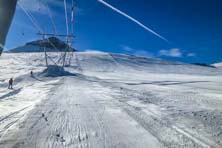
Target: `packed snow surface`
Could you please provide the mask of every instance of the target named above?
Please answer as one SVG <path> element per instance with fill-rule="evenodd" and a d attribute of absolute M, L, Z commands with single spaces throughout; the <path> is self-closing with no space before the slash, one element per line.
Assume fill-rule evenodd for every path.
<path fill-rule="evenodd" d="M 52 66 L 48 69 L 45 69 L 44 53 L 23 53 L 3 54 L 0 58 L 0 148 L 105 148 L 196 148 L 222 148 L 222 70 L 218 68 L 205 67 L 161 60 L 157 59 L 141 58 L 133 56 L 95 52 L 76 52 L 65 69 Z M 15 81 L 12 90 L 7 90 L 8 80 L 13 77 Z M 61 54 L 58 53 L 51 53 L 51 57 L 56 60 Z M 34 72 L 33 76 L 30 75 L 30 70 Z"/>

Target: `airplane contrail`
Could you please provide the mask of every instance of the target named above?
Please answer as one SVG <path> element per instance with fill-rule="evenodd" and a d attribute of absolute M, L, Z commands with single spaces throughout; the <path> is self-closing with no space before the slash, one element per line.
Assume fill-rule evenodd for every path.
<path fill-rule="evenodd" d="M 146 26 L 139 21 L 125 13 L 118 9 L 106 2 L 102 0 L 98 0 L 98 2 L 102 3 L 102 4 L 116 12 L 124 16 L 132 21 L 143 28 L 156 36 L 165 41 L 168 43 L 170 42 L 165 38 L 151 29 Z"/>

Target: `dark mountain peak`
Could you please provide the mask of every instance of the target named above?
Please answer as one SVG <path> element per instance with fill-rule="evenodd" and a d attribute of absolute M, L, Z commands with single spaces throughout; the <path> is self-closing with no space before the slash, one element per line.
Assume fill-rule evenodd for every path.
<path fill-rule="evenodd" d="M 50 37 L 42 40 L 38 40 L 26 43 L 26 45 L 31 45 L 35 46 L 44 47 L 51 49 L 54 49 L 54 51 L 66 51 L 64 50 L 71 51 L 75 51 L 75 49 L 74 49 L 68 45 L 68 44 L 56 37 Z"/>
<path fill-rule="evenodd" d="M 40 40 L 32 41 L 27 43 L 23 46 L 18 47 L 14 49 L 10 50 L 10 52 L 44 52 L 44 47 L 45 47 L 47 52 L 56 52 L 73 51 L 77 51 L 69 45 L 63 41 L 56 37 L 50 37 L 42 40 Z"/>

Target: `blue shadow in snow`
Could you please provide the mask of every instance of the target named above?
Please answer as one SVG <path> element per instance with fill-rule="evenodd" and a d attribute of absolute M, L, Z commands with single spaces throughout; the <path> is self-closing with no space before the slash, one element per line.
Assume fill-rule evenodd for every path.
<path fill-rule="evenodd" d="M 19 89 L 12 90 L 12 91 L 2 96 L 0 96 L 0 100 L 1 100 L 8 97 L 18 94 L 22 89 L 23 88 L 19 88 Z"/>

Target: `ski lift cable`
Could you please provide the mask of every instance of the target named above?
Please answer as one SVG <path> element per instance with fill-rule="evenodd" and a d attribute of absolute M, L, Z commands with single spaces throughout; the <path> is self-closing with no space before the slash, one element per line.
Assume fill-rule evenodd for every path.
<path fill-rule="evenodd" d="M 25 9 L 23 6 L 18 3 L 19 6 L 24 12 L 28 17 L 37 30 L 42 34 L 44 34 L 44 32 L 42 28 L 41 29 L 40 25 L 38 25 L 38 24 L 35 20 L 33 16 L 26 10 Z M 49 36 L 45 35 L 50 44 L 55 48 L 56 48 L 51 42 L 48 38 L 48 37 Z"/>
<path fill-rule="evenodd" d="M 66 43 L 68 43 L 69 37 L 68 38 L 69 34 L 69 24 L 68 17 L 67 8 L 67 4 L 66 0 L 64 0 L 64 7 L 65 13 L 64 11 L 65 15 L 66 29 L 67 36 L 66 39 Z M 63 67 L 65 65 L 67 50 L 66 52 L 67 49 L 66 47 L 63 60 Z"/>
<path fill-rule="evenodd" d="M 72 28 L 72 34 L 74 34 L 74 0 L 72 0 L 72 4 L 71 13 L 71 23 L 72 25 L 71 24 Z"/>
<path fill-rule="evenodd" d="M 46 2 L 47 10 L 49 14 L 49 17 L 51 21 L 53 28 L 55 34 L 57 34 L 57 31 L 55 23 L 53 19 L 53 17 L 50 9 L 47 1 Z"/>
<path fill-rule="evenodd" d="M 56 49 L 57 49 L 54 44 L 50 41 L 47 34 L 45 34 L 43 30 L 35 19 L 22 5 L 18 3 L 19 6 L 24 12 L 28 17 L 36 29 L 42 34 L 44 34 L 43 38 L 44 37 L 46 37 L 46 39 L 50 44 L 50 45 Z M 67 13 L 67 9 L 66 0 L 64 0 L 65 13 L 66 19 L 67 37 L 69 34 L 68 19 Z M 57 65 L 57 64 L 51 57 L 47 55 L 52 62 Z M 68 36 L 67 39 L 68 41 Z"/>
<path fill-rule="evenodd" d="M 34 19 L 33 16 L 30 16 L 32 15 L 27 12 L 29 11 L 26 11 L 24 7 L 18 2 L 18 5 L 28 17 L 34 26 L 39 32 L 43 33 L 43 31 L 41 27 L 37 24 L 37 21 L 36 23 Z"/>
<path fill-rule="evenodd" d="M 65 15 L 66 25 L 67 37 L 69 35 L 69 31 L 68 18 L 67 9 L 67 5 L 66 0 L 64 0 L 64 5 Z"/>
<path fill-rule="evenodd" d="M 62 55 L 61 55 L 59 59 L 58 59 L 56 63 L 58 63 L 62 60 L 64 59 L 65 55 L 66 54 Z"/>
<path fill-rule="evenodd" d="M 44 34 L 44 33 L 43 29 L 39 26 L 37 22 L 35 22 L 35 20 L 33 16 L 26 10 L 25 9 L 23 6 L 18 3 L 19 6 L 24 12 L 28 17 L 34 26 L 40 33 Z M 53 48 L 57 49 L 54 44 L 50 41 L 47 35 L 45 35 L 47 40 Z M 53 63 L 57 65 L 58 64 L 54 61 L 52 60 L 54 59 L 49 58 Z M 49 57 L 48 54 L 47 57 Z"/>
<path fill-rule="evenodd" d="M 47 54 L 46 55 L 54 64 L 58 66 L 56 62 Z"/>
<path fill-rule="evenodd" d="M 71 24 L 71 33 L 73 36 L 74 32 L 74 3 L 75 5 L 74 0 L 72 0 L 71 13 L 70 26 Z M 71 48 L 72 44 L 72 43 L 70 43 L 69 45 Z M 70 47 L 68 50 L 71 51 Z"/>
<path fill-rule="evenodd" d="M 72 35 L 74 35 L 74 17 L 75 5 L 74 0 L 72 0 L 71 16 L 71 23 L 72 31 Z M 71 52 L 69 59 L 69 63 L 71 66 L 71 60 L 75 54 L 75 57 L 76 61 L 77 61 L 78 61 L 78 57 L 76 53 L 74 53 L 74 50 L 70 48 L 69 49 L 70 53 Z M 76 65 L 80 68 L 78 69 L 81 69 L 79 64 Z M 72 43 L 68 46 L 72 47 Z M 78 63 L 78 62 L 75 62 L 77 63 Z"/>

